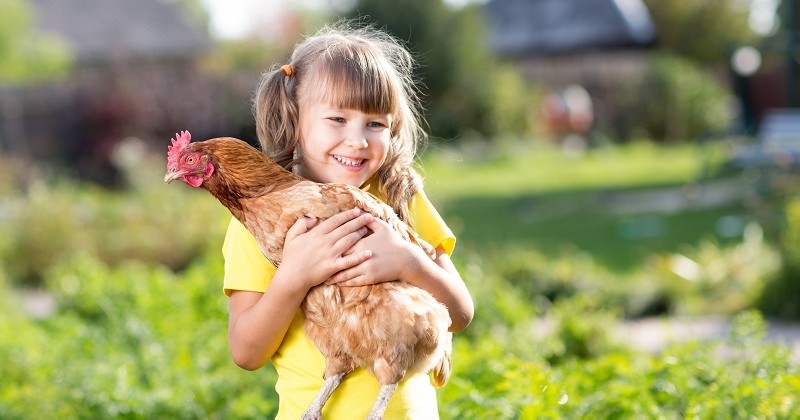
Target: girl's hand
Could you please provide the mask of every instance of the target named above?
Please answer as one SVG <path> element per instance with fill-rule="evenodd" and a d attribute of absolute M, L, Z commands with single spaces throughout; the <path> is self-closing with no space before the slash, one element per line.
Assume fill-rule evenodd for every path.
<path fill-rule="evenodd" d="M 407 270 L 419 265 L 417 259 L 422 257 L 428 259 L 430 258 L 416 245 L 405 240 L 384 221 L 379 219 L 373 219 L 367 226 L 373 233 L 358 240 L 351 248 L 346 255 L 361 255 L 365 253 L 371 253 L 371 258 L 365 259 L 358 264 L 338 272 L 329 279 L 325 284 L 337 284 L 341 286 L 360 286 L 404 279 Z"/>
<path fill-rule="evenodd" d="M 321 283 L 340 271 L 349 269 L 371 258 L 372 253 L 366 249 L 355 252 L 350 252 L 351 247 L 370 232 L 366 226 L 374 220 L 373 216 L 356 208 L 335 215 L 321 222 L 314 218 L 301 218 L 287 232 L 280 269 L 289 275 L 280 277 L 295 281 L 307 290 Z"/>

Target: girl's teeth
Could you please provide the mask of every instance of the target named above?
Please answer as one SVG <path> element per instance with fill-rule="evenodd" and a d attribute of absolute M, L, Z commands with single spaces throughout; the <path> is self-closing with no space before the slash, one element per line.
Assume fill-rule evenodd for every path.
<path fill-rule="evenodd" d="M 358 166 L 364 161 L 362 160 L 354 160 L 340 156 L 334 156 L 335 159 L 339 162 L 345 165 L 350 166 Z"/>

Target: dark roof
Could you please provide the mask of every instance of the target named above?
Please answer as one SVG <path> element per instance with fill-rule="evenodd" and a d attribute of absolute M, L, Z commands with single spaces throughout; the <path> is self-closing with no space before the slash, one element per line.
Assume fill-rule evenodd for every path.
<path fill-rule="evenodd" d="M 642 0 L 492 0 L 486 4 L 484 9 L 490 29 L 490 44 L 499 55 L 512 56 L 558 54 L 601 49 L 648 45 L 654 40 L 655 30 L 648 11 Z"/>
<path fill-rule="evenodd" d="M 192 24 L 173 7 L 158 0 L 29 0 L 37 27 L 43 31 L 55 33 L 70 45 L 78 61 L 103 61 L 112 58 L 158 58 L 194 55 L 210 46 L 209 37 L 205 31 Z"/>

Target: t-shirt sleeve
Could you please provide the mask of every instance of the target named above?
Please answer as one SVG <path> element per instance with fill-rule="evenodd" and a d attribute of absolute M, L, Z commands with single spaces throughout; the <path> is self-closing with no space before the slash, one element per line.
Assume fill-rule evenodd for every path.
<path fill-rule="evenodd" d="M 409 207 L 411 215 L 413 219 L 412 223 L 414 228 L 422 238 L 431 244 L 435 247 L 441 246 L 448 255 L 452 255 L 456 242 L 456 238 L 452 231 L 447 225 L 439 214 L 423 191 L 420 190 L 412 199 Z"/>
<path fill-rule="evenodd" d="M 232 218 L 227 230 L 222 249 L 224 260 L 224 284 L 223 289 L 226 295 L 230 295 L 232 290 L 261 292 L 265 291 L 275 272 L 276 268 L 261 252 L 254 237 L 236 218 Z"/>

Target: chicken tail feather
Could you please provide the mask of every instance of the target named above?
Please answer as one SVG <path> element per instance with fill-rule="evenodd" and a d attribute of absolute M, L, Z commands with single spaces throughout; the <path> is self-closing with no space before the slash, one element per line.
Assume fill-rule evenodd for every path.
<path fill-rule="evenodd" d="M 451 374 L 451 364 L 452 342 L 452 333 L 449 333 L 445 339 L 445 347 L 443 355 L 436 366 L 432 370 L 432 381 L 435 388 L 442 388 L 448 381 Z"/>

